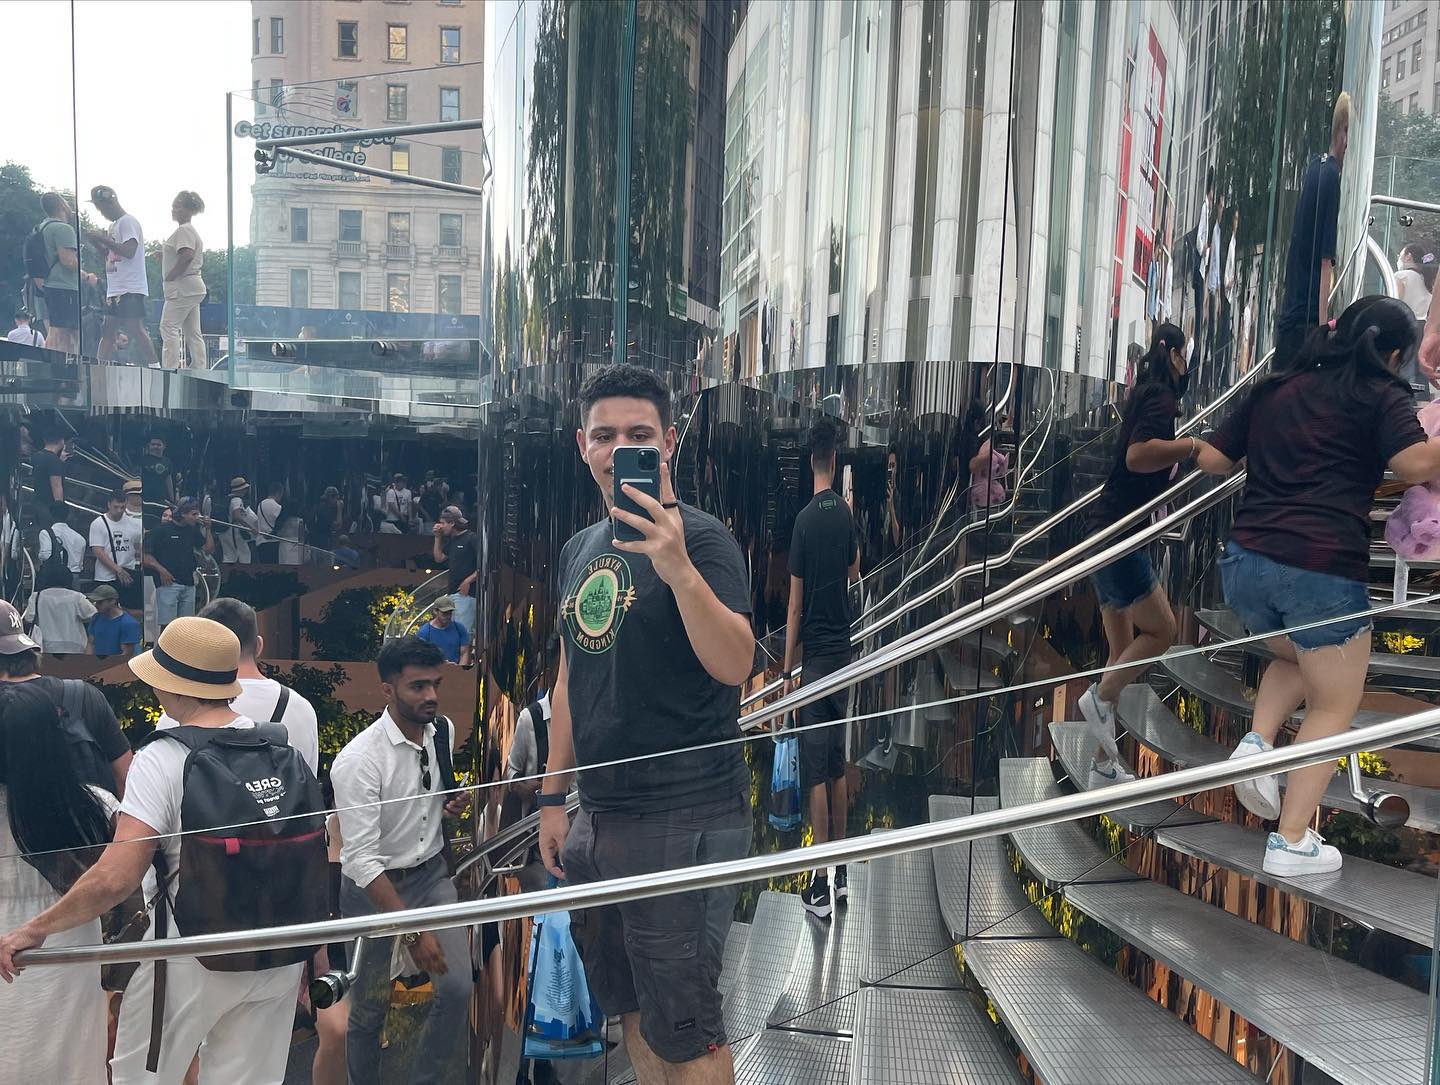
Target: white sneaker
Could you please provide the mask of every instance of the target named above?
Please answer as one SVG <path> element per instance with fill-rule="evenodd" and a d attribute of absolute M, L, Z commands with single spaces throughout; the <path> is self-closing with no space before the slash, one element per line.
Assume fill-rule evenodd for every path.
<path fill-rule="evenodd" d="M 1086 722 L 1090 724 L 1094 737 L 1110 762 L 1117 762 L 1119 758 L 1117 739 L 1117 720 L 1115 704 L 1101 699 L 1098 692 L 1098 684 L 1094 684 L 1079 698 L 1078 707 Z"/>
<path fill-rule="evenodd" d="M 1271 775 L 1234 783 L 1234 791 L 1239 802 L 1250 812 L 1263 819 L 1272 820 L 1280 817 L 1281 805 L 1277 776 Z M 1229 759 L 1237 759 L 1272 750 L 1273 746 L 1253 731 L 1245 735 L 1232 753 Z"/>
<path fill-rule="evenodd" d="M 1092 790 L 1134 780 L 1135 776 L 1127 770 L 1121 762 L 1117 760 L 1096 761 L 1092 758 L 1089 768 L 1087 789 Z"/>
<path fill-rule="evenodd" d="M 1308 828 L 1300 843 L 1292 844 L 1276 831 L 1268 836 L 1263 868 L 1266 873 L 1282 877 L 1329 873 L 1340 870 L 1344 858 L 1337 848 L 1324 844 L 1323 838 Z"/>

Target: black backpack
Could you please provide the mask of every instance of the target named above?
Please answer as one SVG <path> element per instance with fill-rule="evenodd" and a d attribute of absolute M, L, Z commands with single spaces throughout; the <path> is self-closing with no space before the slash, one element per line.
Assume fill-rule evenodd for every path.
<path fill-rule="evenodd" d="M 63 679 L 46 676 L 35 680 L 56 705 L 59 713 L 60 727 L 70 753 L 72 764 L 81 782 L 99 787 L 112 794 L 116 794 L 117 786 L 112 766 L 86 722 L 86 703 L 88 682 L 77 679 Z M 103 696 L 96 689 L 93 695 L 103 701 Z"/>
<path fill-rule="evenodd" d="M 44 229 L 52 220 L 47 219 L 36 226 L 26 238 L 23 247 L 23 253 L 26 275 L 30 279 L 47 279 L 53 267 L 44 239 Z"/>
<path fill-rule="evenodd" d="M 42 530 L 51 540 L 51 552 L 40 565 L 35 574 L 36 588 L 40 590 L 56 587 L 74 587 L 74 579 L 69 568 L 69 556 L 68 551 L 59 540 L 51 527 L 47 527 Z"/>
<path fill-rule="evenodd" d="M 326 808 L 320 784 L 299 753 L 289 745 L 287 729 L 276 723 L 262 723 L 251 729 L 181 726 L 153 732 L 143 744 L 165 740 L 178 741 L 189 750 L 182 776 L 180 868 L 184 871 L 174 903 L 176 923 L 182 934 L 190 936 L 321 921 L 327 918 L 329 873 L 325 829 Z M 313 956 L 316 946 L 241 952 L 199 958 L 203 966 L 214 971 L 256 971 L 304 961 Z M 157 937 L 167 937 L 164 893 L 156 908 Z M 157 870 L 164 865 L 164 849 L 159 848 Z M 161 872 L 161 885 L 168 881 L 168 873 Z"/>

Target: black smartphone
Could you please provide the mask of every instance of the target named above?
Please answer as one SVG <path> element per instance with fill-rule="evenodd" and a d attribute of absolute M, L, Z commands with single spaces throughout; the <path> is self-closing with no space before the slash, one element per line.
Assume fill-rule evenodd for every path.
<path fill-rule="evenodd" d="M 612 461 L 614 485 L 613 503 L 615 507 L 650 519 L 649 513 L 623 492 L 622 487 L 627 484 L 651 496 L 657 501 L 661 501 L 660 476 L 660 454 L 658 448 L 646 446 L 622 446 L 615 449 Z M 638 541 L 644 537 L 638 530 L 616 518 L 614 522 L 614 538 L 621 541 Z"/>

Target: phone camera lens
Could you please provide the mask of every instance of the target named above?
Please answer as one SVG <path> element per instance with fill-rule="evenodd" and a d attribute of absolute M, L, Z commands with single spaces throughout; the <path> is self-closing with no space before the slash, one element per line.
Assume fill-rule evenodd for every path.
<path fill-rule="evenodd" d="M 657 462 L 657 453 L 652 450 L 645 450 L 640 453 L 639 458 L 640 467 L 647 469 L 654 468 Z"/>

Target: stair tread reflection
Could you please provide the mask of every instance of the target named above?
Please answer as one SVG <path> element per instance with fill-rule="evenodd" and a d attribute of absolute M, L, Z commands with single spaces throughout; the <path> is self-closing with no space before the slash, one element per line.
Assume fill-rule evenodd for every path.
<path fill-rule="evenodd" d="M 1078 881 L 1112 881 L 1137 879 L 1141 877 L 1107 854 L 1098 841 L 1076 822 L 1070 821 L 1013 832 L 1010 836 L 1029 870 L 1051 887 Z M 1001 804 L 1012 807 L 1059 797 L 1062 793 L 1054 778 L 1050 762 L 1043 758 L 1005 758 L 1000 761 Z"/>
<path fill-rule="evenodd" d="M 1088 790 L 1089 765 L 1096 744 L 1089 724 L 1082 722 L 1060 722 L 1051 724 L 1050 730 L 1059 759 L 1077 790 Z M 1208 822 L 1214 819 L 1172 799 L 1150 801 L 1106 811 L 1107 815 L 1137 832 L 1163 824 L 1170 826 Z M 1133 772 L 1133 766 L 1126 765 L 1127 770 Z"/>

